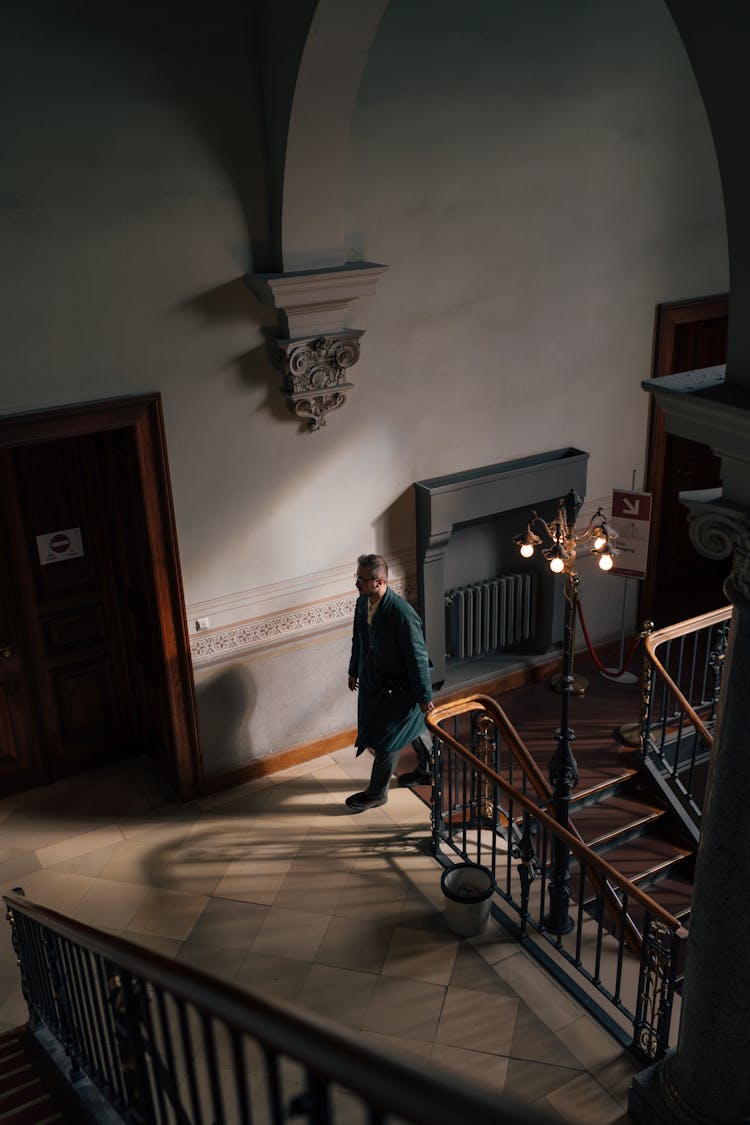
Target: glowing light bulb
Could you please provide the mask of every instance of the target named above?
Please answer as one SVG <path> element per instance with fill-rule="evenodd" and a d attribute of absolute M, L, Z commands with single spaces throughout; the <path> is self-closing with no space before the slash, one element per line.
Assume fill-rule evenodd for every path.
<path fill-rule="evenodd" d="M 599 567 L 604 571 L 608 571 L 613 568 L 614 562 L 611 554 L 602 554 L 599 559 Z"/>
<path fill-rule="evenodd" d="M 607 543 L 607 538 L 600 530 L 594 541 L 594 550 L 601 550 Z"/>
<path fill-rule="evenodd" d="M 533 556 L 534 552 L 534 548 L 533 544 L 529 543 L 524 543 L 520 548 L 520 552 L 521 556 L 525 558 L 529 558 Z"/>
<path fill-rule="evenodd" d="M 554 573 L 561 573 L 564 569 L 564 560 L 559 557 L 553 557 L 550 561 L 550 570 Z"/>

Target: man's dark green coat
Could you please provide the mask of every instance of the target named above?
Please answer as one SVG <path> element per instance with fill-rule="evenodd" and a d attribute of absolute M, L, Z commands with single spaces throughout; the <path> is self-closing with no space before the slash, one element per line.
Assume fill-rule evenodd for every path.
<path fill-rule="evenodd" d="M 424 717 L 419 705 L 432 700 L 429 657 L 425 645 L 421 619 L 413 608 L 389 587 L 381 599 L 370 626 L 367 619 L 368 599 L 365 594 L 358 598 L 355 609 L 352 646 L 349 674 L 359 679 L 357 754 L 368 748 L 386 753 L 398 751 L 419 736 L 424 730 Z"/>

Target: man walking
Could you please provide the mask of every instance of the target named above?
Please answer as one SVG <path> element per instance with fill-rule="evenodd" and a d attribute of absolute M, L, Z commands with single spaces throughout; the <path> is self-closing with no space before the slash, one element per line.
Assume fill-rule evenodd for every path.
<path fill-rule="evenodd" d="M 356 583 L 359 594 L 355 610 L 348 684 L 350 690 L 359 689 L 357 755 L 370 748 L 375 754 L 368 789 L 346 798 L 346 806 L 357 812 L 386 804 L 389 782 L 402 748 L 411 741 L 417 753 L 417 770 L 400 778 L 401 785 L 429 784 L 432 780 L 430 759 L 431 740 L 424 726 L 424 714 L 433 708 L 429 661 L 420 618 L 414 609 L 388 587 L 388 566 L 380 555 L 369 554 L 358 557 Z"/>

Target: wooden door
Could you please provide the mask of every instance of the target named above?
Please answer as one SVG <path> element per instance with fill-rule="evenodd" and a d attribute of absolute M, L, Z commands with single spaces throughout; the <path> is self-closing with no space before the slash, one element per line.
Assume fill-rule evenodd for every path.
<path fill-rule="evenodd" d="M 40 774 L 39 742 L 28 672 L 29 664 L 29 647 L 21 616 L 9 547 L 11 540 L 6 514 L 7 508 L 7 486 L 3 464 L 0 460 L 0 486 L 2 498 L 0 505 L 0 540 L 4 545 L 4 562 L 0 569 L 0 795 L 35 784 Z"/>
<path fill-rule="evenodd" d="M 133 754 L 148 753 L 182 798 L 193 797 L 200 786 L 201 772 L 193 682 L 159 397 L 147 395 L 0 419 L 0 527 L 7 565 L 0 572 L 0 643 L 0 700 L 0 782 L 5 793 L 39 784 Z"/>
<path fill-rule="evenodd" d="M 11 536 L 21 578 L 17 601 L 24 614 L 32 659 L 31 676 L 35 689 L 44 754 L 45 779 L 52 780 L 138 752 L 128 667 L 124 654 L 120 608 L 114 572 L 107 506 L 103 493 L 94 434 L 38 443 L 3 451 L 7 492 L 14 528 Z"/>
<path fill-rule="evenodd" d="M 721 483 L 721 463 L 708 446 L 666 432 L 663 412 L 652 401 L 646 483 L 646 489 L 653 493 L 652 523 L 647 571 L 641 590 L 640 617 L 654 621 L 658 628 L 719 607 L 726 603 L 722 585 L 729 573 L 731 560 L 710 560 L 700 555 L 689 539 L 687 512 L 679 497 L 679 492 L 717 488 Z M 653 377 L 725 364 L 728 323 L 728 297 L 718 297 L 660 305 L 657 310 Z"/>

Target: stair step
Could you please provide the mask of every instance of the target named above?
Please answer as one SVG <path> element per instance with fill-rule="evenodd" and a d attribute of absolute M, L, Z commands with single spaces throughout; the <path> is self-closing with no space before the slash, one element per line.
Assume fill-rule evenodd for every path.
<path fill-rule="evenodd" d="M 664 816 L 664 809 L 640 800 L 617 794 L 581 808 L 572 805 L 570 811 L 570 819 L 584 841 L 591 847 L 597 847 L 646 825 L 654 822 Z"/>
<path fill-rule="evenodd" d="M 679 872 L 674 872 L 651 885 L 643 888 L 652 899 L 679 920 L 685 919 L 689 914 L 692 904 L 693 886 L 692 879 L 688 876 Z M 643 912 L 639 905 L 634 903 L 630 912 L 639 928 L 642 928 Z"/>
<path fill-rule="evenodd" d="M 645 832 L 638 837 L 623 844 L 599 852 L 605 860 L 621 874 L 632 882 L 638 884 L 655 877 L 661 872 L 665 872 L 678 863 L 694 854 L 693 849 L 655 832 Z"/>
<path fill-rule="evenodd" d="M 1 1125 L 64 1125 L 66 1119 L 48 1100 L 47 1104 L 37 1104 L 18 1109 L 9 1116 L 0 1118 Z"/>
<path fill-rule="evenodd" d="M 0 1066 L 2 1066 L 5 1059 L 9 1056 L 18 1053 L 22 1051 L 20 1036 L 16 1032 L 7 1033 L 0 1041 Z"/>
<path fill-rule="evenodd" d="M 0 1035 L 0 1125 L 64 1125 L 77 1119 L 77 1113 L 69 1114 L 66 1107 L 71 1095 L 57 1082 L 57 1077 L 50 1078 L 49 1066 L 41 1049 L 26 1028 L 22 1026 Z"/>
<path fill-rule="evenodd" d="M 6 1093 L 13 1091 L 19 1086 L 30 1081 L 35 1077 L 35 1073 L 27 1057 L 23 1057 L 7 1067 L 3 1067 L 0 1073 L 0 1102 Z"/>
<path fill-rule="evenodd" d="M 573 802 L 578 803 L 616 789 L 620 785 L 631 781 L 638 773 L 637 769 L 620 764 L 599 767 L 583 766 L 579 762 L 579 780 L 573 794 Z"/>
<path fill-rule="evenodd" d="M 49 1101 L 49 1097 L 38 1077 L 34 1077 L 33 1079 L 16 1087 L 12 1090 L 0 1095 L 0 1122 L 2 1122 L 6 1114 L 12 1109 L 16 1109 L 43 1101 Z"/>

